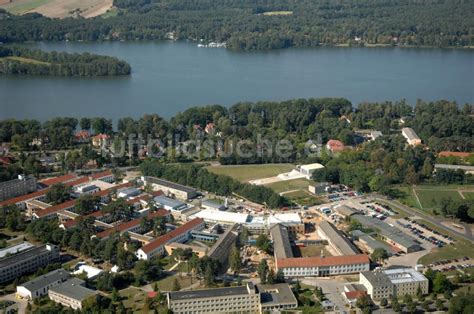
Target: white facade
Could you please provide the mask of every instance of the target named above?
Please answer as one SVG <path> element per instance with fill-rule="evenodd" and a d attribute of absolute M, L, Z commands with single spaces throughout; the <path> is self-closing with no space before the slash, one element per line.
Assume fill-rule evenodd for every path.
<path fill-rule="evenodd" d="M 357 273 L 370 270 L 369 263 L 365 263 L 361 264 L 355 264 L 339 265 L 323 266 L 301 267 L 289 267 L 281 268 L 285 277 L 287 278 L 298 277 L 319 277 L 340 275 L 347 274 Z"/>

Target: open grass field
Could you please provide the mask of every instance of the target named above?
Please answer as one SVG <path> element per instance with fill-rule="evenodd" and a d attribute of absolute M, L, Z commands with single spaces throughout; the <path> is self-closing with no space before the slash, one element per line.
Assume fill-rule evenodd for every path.
<path fill-rule="evenodd" d="M 64 18 L 79 15 L 86 18 L 97 16 L 105 13 L 113 6 L 113 0 L 10 0 L 0 0 L 0 7 L 14 14 L 23 14 L 31 12 L 36 12 L 48 17 L 55 18 Z"/>
<path fill-rule="evenodd" d="M 50 65 L 50 63 L 36 60 L 34 59 L 20 57 L 14 56 L 10 56 L 8 57 L 0 58 L 0 62 L 3 59 L 5 59 L 13 61 L 17 61 L 23 63 L 35 64 L 42 65 Z"/>
<path fill-rule="evenodd" d="M 180 276 L 177 274 L 174 275 L 168 276 L 156 282 L 158 287 L 160 291 L 171 291 L 173 287 L 174 280 L 177 279 L 181 287 L 182 288 L 187 287 L 199 281 L 195 278 L 193 279 L 189 276 L 184 275 Z"/>
<path fill-rule="evenodd" d="M 279 193 L 287 191 L 300 190 L 307 190 L 310 182 L 309 180 L 302 178 L 301 179 L 297 179 L 284 181 L 277 182 L 266 185 L 264 185 L 270 188 L 276 192 Z"/>
<path fill-rule="evenodd" d="M 295 191 L 288 193 L 284 194 L 285 197 L 289 199 L 302 206 L 312 206 L 316 205 L 321 204 L 324 202 L 323 200 L 309 193 L 302 190 L 297 190 L 299 191 Z"/>
<path fill-rule="evenodd" d="M 438 186 L 434 185 L 421 185 L 413 187 L 399 187 L 397 188 L 401 193 L 399 200 L 409 206 L 425 210 L 439 209 L 442 200 L 448 198 L 455 200 L 462 200 L 461 192 L 464 198 L 474 199 L 474 186 L 470 185 L 442 185 Z"/>
<path fill-rule="evenodd" d="M 324 256 L 332 256 L 328 250 L 326 249 L 324 245 L 307 245 L 309 246 L 301 247 L 299 249 L 301 257 L 320 257 L 321 255 L 321 251 L 323 251 Z"/>
<path fill-rule="evenodd" d="M 434 262 L 442 260 L 447 260 L 464 257 L 465 256 L 469 257 L 474 260 L 474 250 L 471 242 L 464 240 L 458 239 L 454 245 L 448 245 L 444 247 L 440 248 L 435 248 L 428 254 L 420 258 L 417 262 L 424 265 L 428 265 Z"/>
<path fill-rule="evenodd" d="M 211 172 L 222 175 L 226 175 L 231 177 L 241 182 L 246 182 L 257 179 L 272 177 L 277 175 L 283 173 L 291 171 L 295 166 L 291 164 L 260 164 L 258 165 L 237 165 L 215 166 L 211 166 L 206 168 Z"/>

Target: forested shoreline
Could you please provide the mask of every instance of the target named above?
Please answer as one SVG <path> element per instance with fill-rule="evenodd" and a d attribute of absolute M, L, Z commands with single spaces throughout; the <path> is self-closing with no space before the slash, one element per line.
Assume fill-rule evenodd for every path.
<path fill-rule="evenodd" d="M 77 76 L 82 76 L 86 77 L 95 76 L 109 76 L 128 75 L 132 72 L 129 64 L 114 57 L 98 55 L 87 53 L 73 53 L 73 54 L 62 52 L 47 52 L 19 47 L 0 47 L 0 74 L 9 75 L 33 75 L 62 76 L 66 77 Z"/>
<path fill-rule="evenodd" d="M 322 45 L 374 45 L 440 47 L 459 47 L 474 46 L 474 37 L 471 31 L 474 25 L 471 14 L 474 10 L 474 1 L 454 1 L 406 0 L 402 1 L 378 0 L 345 1 L 331 2 L 321 0 L 303 1 L 278 0 L 274 1 L 226 0 L 184 0 L 180 1 L 164 0 L 142 0 L 138 1 L 114 0 L 114 5 L 118 10 L 118 15 L 106 18 L 98 17 L 90 19 L 76 18 L 57 20 L 44 17 L 36 13 L 14 16 L 0 10 L 0 42 L 51 41 L 145 40 L 168 39 L 183 39 L 210 42 L 226 42 L 229 49 L 236 50 L 258 50 L 294 47 L 314 47 Z"/>

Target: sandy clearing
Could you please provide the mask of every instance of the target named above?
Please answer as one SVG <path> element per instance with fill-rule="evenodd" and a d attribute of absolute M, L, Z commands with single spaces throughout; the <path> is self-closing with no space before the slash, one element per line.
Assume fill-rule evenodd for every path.
<path fill-rule="evenodd" d="M 112 7 L 113 0 L 53 0 L 47 3 L 32 10 L 29 12 L 37 12 L 46 16 L 53 18 L 63 18 L 77 15 L 78 14 L 87 18 L 94 17 L 102 14 Z"/>

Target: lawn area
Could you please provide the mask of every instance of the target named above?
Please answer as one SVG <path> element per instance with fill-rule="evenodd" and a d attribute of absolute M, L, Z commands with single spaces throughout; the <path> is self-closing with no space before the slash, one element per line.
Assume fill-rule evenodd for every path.
<path fill-rule="evenodd" d="M 134 287 L 130 287 L 120 291 L 120 295 L 123 297 L 123 303 L 125 307 L 130 309 L 135 313 L 139 312 L 142 313 L 147 313 L 144 311 L 140 311 L 140 309 L 143 309 L 147 295 L 147 293 L 140 289 Z"/>
<path fill-rule="evenodd" d="M 465 199 L 474 200 L 474 192 L 462 192 L 463 195 Z"/>
<path fill-rule="evenodd" d="M 309 185 L 310 181 L 302 178 L 303 179 L 298 179 L 283 181 L 273 183 L 266 185 L 268 187 L 278 193 L 295 190 L 307 190 Z"/>
<path fill-rule="evenodd" d="M 454 245 L 448 245 L 441 248 L 435 248 L 428 254 L 420 258 L 417 262 L 424 265 L 428 265 L 436 261 L 444 260 L 448 260 L 462 257 L 467 256 L 474 260 L 474 251 L 472 248 L 472 243 L 468 241 L 458 239 Z"/>
<path fill-rule="evenodd" d="M 312 206 L 316 205 L 321 204 L 324 202 L 323 200 L 302 190 L 298 190 L 298 191 L 291 192 L 283 195 L 287 198 L 302 206 Z"/>
<path fill-rule="evenodd" d="M 415 190 L 422 205 L 423 209 L 429 209 L 440 208 L 441 202 L 444 199 L 450 198 L 454 200 L 460 200 L 462 199 L 458 191 L 456 190 L 431 189 L 427 190 L 428 189 L 420 189 L 416 188 Z"/>
<path fill-rule="evenodd" d="M 412 187 L 396 187 L 397 190 L 400 191 L 400 197 L 398 197 L 398 201 L 408 206 L 416 208 L 421 209 L 415 197 L 411 188 Z"/>
<path fill-rule="evenodd" d="M 215 166 L 211 166 L 207 168 L 210 172 L 217 174 L 229 176 L 241 182 L 246 182 L 252 180 L 271 177 L 275 176 L 279 174 L 291 171 L 295 166 L 291 164 L 260 164 L 256 165 L 237 165 Z"/>
<path fill-rule="evenodd" d="M 328 250 L 326 249 L 324 245 L 307 245 L 309 246 L 301 247 L 299 249 L 302 257 L 320 257 L 321 255 L 321 249 L 323 252 L 324 256 L 332 256 Z"/>
<path fill-rule="evenodd" d="M 13 14 L 23 14 L 29 11 L 47 3 L 53 1 L 51 0 L 22 0 L 18 1 L 18 0 L 0 6 L 0 8 L 6 9 L 8 11 Z"/>
<path fill-rule="evenodd" d="M 156 282 L 160 291 L 171 291 L 173 287 L 174 280 L 177 278 L 181 288 L 184 288 L 189 286 L 194 283 L 199 282 L 199 280 L 191 277 L 192 276 L 182 275 L 181 277 L 177 274 L 169 276 L 168 276 Z"/>

